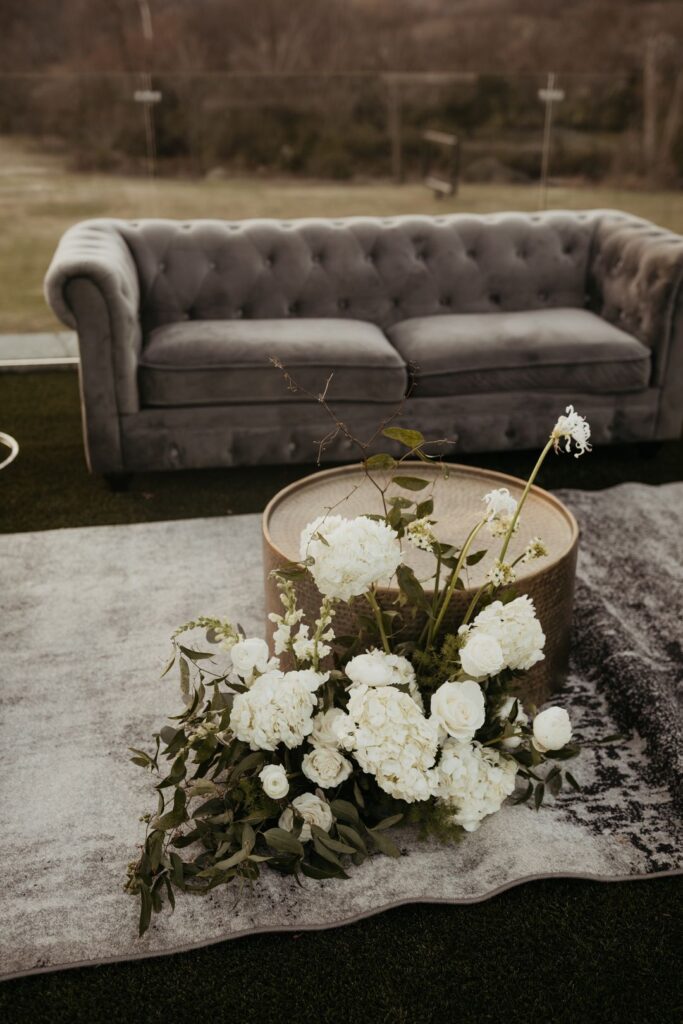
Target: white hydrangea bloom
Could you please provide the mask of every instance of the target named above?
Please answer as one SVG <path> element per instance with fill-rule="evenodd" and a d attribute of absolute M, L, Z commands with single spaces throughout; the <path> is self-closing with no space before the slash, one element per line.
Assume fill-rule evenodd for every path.
<path fill-rule="evenodd" d="M 352 598 L 367 593 L 375 582 L 388 579 L 394 574 L 401 561 L 401 551 L 398 536 L 386 523 L 361 516 L 350 520 L 336 515 L 317 518 L 302 531 L 300 542 L 300 556 L 302 560 L 313 558 L 310 571 L 320 592 L 327 597 L 347 602 Z"/>
<path fill-rule="evenodd" d="M 316 795 L 307 792 L 294 799 L 291 806 L 285 809 L 278 822 L 279 827 L 287 831 L 292 831 L 294 823 L 293 807 L 304 820 L 299 837 L 301 842 L 310 841 L 312 837 L 311 826 L 315 825 L 328 833 L 331 829 L 334 819 L 328 803 Z"/>
<path fill-rule="evenodd" d="M 411 696 L 393 686 L 369 686 L 357 683 L 349 691 L 348 713 L 344 720 L 335 721 L 335 729 L 343 747 L 354 752 L 354 757 L 362 770 L 375 776 L 379 786 L 393 797 L 411 802 L 428 799 L 433 793 L 436 780 L 433 768 L 438 748 L 438 728 L 435 722 L 426 719 L 420 708 Z"/>
<path fill-rule="evenodd" d="M 312 750 L 305 754 L 302 760 L 302 771 L 305 776 L 324 789 L 336 787 L 346 780 L 350 775 L 353 769 L 353 764 L 336 749 L 326 746 L 319 747 L 314 746 Z"/>
<path fill-rule="evenodd" d="M 353 684 L 362 684 L 368 686 L 383 686 L 388 685 L 407 686 L 412 697 L 422 709 L 422 699 L 417 685 L 415 672 L 411 663 L 404 657 L 393 654 L 388 654 L 379 649 L 372 649 L 351 659 L 345 667 L 345 673 Z"/>
<path fill-rule="evenodd" d="M 513 708 L 516 698 L 510 695 L 501 705 L 498 710 L 497 716 L 502 725 L 509 721 L 508 720 Z M 529 719 L 520 701 L 517 698 L 517 711 L 514 720 L 511 724 L 517 729 L 521 726 L 528 725 Z M 521 735 L 516 734 L 502 741 L 501 745 L 506 749 L 512 750 L 520 746 L 522 740 Z"/>
<path fill-rule="evenodd" d="M 536 616 L 533 601 L 528 595 L 523 595 L 506 604 L 496 601 L 484 608 L 476 617 L 471 625 L 460 627 L 459 634 L 465 638 L 465 643 L 461 651 L 461 660 L 472 638 L 483 634 L 496 640 L 501 648 L 504 666 L 514 670 L 527 670 L 544 658 L 545 635 Z"/>
<path fill-rule="evenodd" d="M 244 742 L 248 742 L 253 750 L 275 750 L 279 743 L 283 743 L 291 749 L 300 745 L 313 729 L 312 715 L 317 703 L 315 692 L 327 679 L 329 675 L 306 670 L 284 673 L 275 669 L 259 676 L 247 692 L 235 696 L 230 718 L 230 727 L 235 736 Z"/>
<path fill-rule="evenodd" d="M 526 546 L 521 559 L 522 563 L 527 563 L 541 557 L 545 557 L 549 554 L 547 547 L 542 539 L 538 537 L 533 537 Z"/>
<path fill-rule="evenodd" d="M 478 743 L 462 743 L 450 738 L 444 745 L 438 768 L 438 796 L 441 802 L 454 809 L 453 821 L 469 832 L 475 831 L 483 818 L 498 811 L 506 798 L 514 791 L 517 768 L 516 763 L 495 751 Z"/>
<path fill-rule="evenodd" d="M 490 581 L 494 587 L 499 587 L 508 585 L 514 582 L 516 578 L 516 574 L 514 568 L 508 563 L 496 559 L 493 564 L 486 573 L 486 579 Z"/>
<path fill-rule="evenodd" d="M 561 451 L 561 441 L 565 440 L 564 451 L 569 453 L 573 442 L 576 448 L 574 455 L 576 459 L 586 452 L 590 452 L 592 448 L 589 442 L 591 431 L 587 420 L 575 411 L 573 405 L 568 405 L 566 409 L 566 414 L 560 416 L 551 434 L 551 438 L 554 443 L 555 452 Z"/>
<path fill-rule="evenodd" d="M 432 546 L 437 540 L 432 528 L 434 524 L 429 518 L 424 517 L 415 520 L 408 524 L 405 529 L 405 533 L 406 537 L 413 546 L 417 548 L 428 552 L 432 550 Z"/>
<path fill-rule="evenodd" d="M 486 505 L 486 518 L 490 533 L 494 536 L 504 536 L 508 531 L 517 508 L 517 501 L 511 495 L 508 488 L 499 488 L 487 493 L 482 499 Z M 515 524 L 515 532 L 519 525 Z"/>

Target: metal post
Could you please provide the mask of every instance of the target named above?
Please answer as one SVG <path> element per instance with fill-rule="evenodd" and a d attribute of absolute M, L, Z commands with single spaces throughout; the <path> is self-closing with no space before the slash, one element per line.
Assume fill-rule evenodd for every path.
<path fill-rule="evenodd" d="M 143 102 L 147 152 L 148 173 L 152 179 L 155 175 L 156 153 L 156 138 L 153 106 L 153 102 Z M 149 62 L 154 39 L 153 25 L 150 8 L 147 0 L 138 0 L 146 57 Z M 149 94 L 153 93 L 151 72 L 148 70 L 142 73 L 142 82 L 143 90 Z"/>
<path fill-rule="evenodd" d="M 391 143 L 391 158 L 392 178 L 396 184 L 401 184 L 403 180 L 401 107 L 400 84 L 398 78 L 394 76 L 387 77 L 388 96 L 389 132 Z"/>
<path fill-rule="evenodd" d="M 556 88 L 556 73 L 548 73 L 546 88 L 539 90 L 539 97 L 545 105 L 540 192 L 539 203 L 539 208 L 543 210 L 547 208 L 547 190 L 550 161 L 552 130 L 553 108 L 555 102 L 561 101 L 564 97 L 564 92 Z"/>

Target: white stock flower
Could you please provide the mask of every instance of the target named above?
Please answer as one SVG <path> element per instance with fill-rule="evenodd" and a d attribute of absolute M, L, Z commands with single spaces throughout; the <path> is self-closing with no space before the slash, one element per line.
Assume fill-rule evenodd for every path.
<path fill-rule="evenodd" d="M 375 776 L 379 786 L 393 797 L 411 802 L 428 799 L 433 793 L 435 782 L 433 768 L 438 748 L 438 728 L 432 720 L 427 720 L 415 700 L 406 693 L 391 685 L 369 687 L 364 684 L 356 684 L 349 690 L 348 713 L 344 720 L 335 721 L 335 727 L 341 743 L 347 749 L 353 750 L 355 759 L 362 770 Z"/>
<path fill-rule="evenodd" d="M 337 750 L 326 746 L 320 747 L 314 746 L 312 750 L 304 755 L 302 762 L 302 771 L 305 776 L 324 789 L 338 786 L 350 776 L 353 767 L 350 761 Z"/>
<path fill-rule="evenodd" d="M 347 602 L 352 598 L 366 593 L 376 581 L 388 579 L 394 574 L 401 560 L 401 551 L 398 536 L 386 523 L 361 516 L 354 519 L 348 519 L 338 516 L 319 517 L 302 531 L 300 543 L 300 556 L 302 560 L 312 557 L 313 563 L 309 569 L 320 592 L 327 597 Z"/>
<path fill-rule="evenodd" d="M 517 508 L 517 501 L 510 494 L 508 488 L 493 489 L 482 498 L 486 505 L 486 517 L 490 533 L 494 536 L 501 536 L 507 533 Z"/>
<path fill-rule="evenodd" d="M 304 820 L 299 838 L 301 842 L 308 842 L 312 837 L 311 826 L 314 825 L 329 833 L 334 819 L 328 803 L 313 794 L 306 792 L 293 800 L 292 805 L 284 810 L 278 822 L 279 827 L 287 831 L 292 831 L 294 824 L 294 816 L 292 808 L 294 808 Z"/>
<path fill-rule="evenodd" d="M 460 650 L 461 666 L 465 673 L 475 679 L 496 675 L 505 667 L 502 649 L 496 637 L 483 632 L 475 632 L 470 634 L 464 647 Z"/>
<path fill-rule="evenodd" d="M 478 743 L 470 744 L 448 739 L 444 745 L 438 768 L 438 795 L 441 801 L 456 811 L 452 820 L 469 832 L 475 831 L 483 818 L 498 811 L 506 798 L 514 791 L 517 768 L 516 763 L 495 751 Z"/>
<path fill-rule="evenodd" d="M 335 748 L 339 746 L 339 737 L 334 725 L 341 720 L 345 720 L 347 716 L 344 711 L 339 708 L 332 707 L 326 711 L 318 713 L 313 718 L 313 728 L 309 738 L 312 743 L 318 747 L 324 747 Z"/>
<path fill-rule="evenodd" d="M 496 601 L 484 608 L 476 617 L 471 625 L 460 627 L 459 634 L 466 638 L 461 655 L 471 641 L 472 637 L 483 634 L 496 640 L 501 648 L 504 666 L 514 670 L 527 670 L 544 658 L 545 635 L 536 616 L 533 601 L 528 595 L 523 595 L 506 604 Z"/>
<path fill-rule="evenodd" d="M 290 749 L 299 746 L 312 730 L 312 714 L 317 702 L 315 691 L 329 676 L 309 670 L 287 672 L 269 671 L 256 679 L 249 691 L 235 696 L 230 718 L 230 728 L 237 738 L 250 744 L 252 749 L 275 750 L 281 741 Z"/>
<path fill-rule="evenodd" d="M 573 405 L 568 405 L 566 409 L 566 414 L 560 415 L 551 434 L 551 438 L 554 443 L 555 452 L 561 451 L 561 441 L 565 440 L 564 451 L 570 453 L 572 441 L 576 448 L 574 455 L 576 459 L 585 452 L 591 452 L 589 441 L 591 432 L 587 420 L 575 411 Z"/>
<path fill-rule="evenodd" d="M 505 586 L 514 582 L 516 578 L 516 574 L 514 568 L 508 563 L 496 559 L 493 564 L 486 573 L 486 578 L 496 587 Z"/>
<path fill-rule="evenodd" d="M 516 698 L 510 695 L 499 708 L 497 714 L 498 719 L 504 724 L 508 723 Z M 511 723 L 516 729 L 523 725 L 527 725 L 529 721 L 528 716 L 524 710 L 521 703 L 517 698 L 517 711 L 514 719 Z M 518 733 L 507 738 L 501 742 L 501 746 L 506 749 L 515 749 L 520 746 L 522 739 Z"/>
<path fill-rule="evenodd" d="M 428 518 L 425 517 L 414 520 L 405 527 L 405 533 L 406 537 L 413 546 L 424 551 L 432 551 L 432 546 L 436 541 L 436 537 L 433 531 L 433 521 Z"/>
<path fill-rule="evenodd" d="M 268 644 L 261 638 L 245 638 L 240 640 L 232 646 L 230 651 L 233 667 L 238 676 L 248 684 L 252 682 L 256 674 L 261 674 L 278 667 L 277 659 L 270 659 Z"/>
<path fill-rule="evenodd" d="M 485 700 L 483 692 L 478 683 L 470 680 L 459 682 L 447 681 L 438 688 L 432 697 L 431 706 L 432 720 L 450 736 L 462 742 L 469 742 L 485 721 Z"/>
<path fill-rule="evenodd" d="M 533 537 L 528 543 L 521 558 L 522 563 L 527 563 L 541 557 L 546 557 L 549 553 L 546 545 L 542 539 L 538 537 Z"/>
<path fill-rule="evenodd" d="M 354 685 L 360 684 L 372 687 L 391 685 L 398 686 L 407 686 L 411 695 L 422 709 L 423 705 L 413 666 L 407 659 L 401 656 L 387 653 L 378 649 L 372 649 L 364 653 L 356 656 L 349 661 L 345 668 L 345 673 Z"/>
<path fill-rule="evenodd" d="M 568 713 L 565 709 L 558 706 L 552 706 L 540 712 L 533 721 L 533 736 L 532 741 L 535 748 L 542 753 L 562 749 L 572 738 L 572 728 Z"/>
<path fill-rule="evenodd" d="M 263 789 L 267 796 L 273 799 L 279 800 L 285 797 L 289 790 L 289 784 L 285 770 L 282 765 L 275 764 L 265 765 L 259 774 L 259 778 L 262 784 Z"/>

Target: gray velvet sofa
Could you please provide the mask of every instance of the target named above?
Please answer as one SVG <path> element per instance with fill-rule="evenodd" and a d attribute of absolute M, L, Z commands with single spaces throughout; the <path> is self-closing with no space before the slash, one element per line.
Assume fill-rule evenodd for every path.
<path fill-rule="evenodd" d="M 380 219 L 208 222 L 94 220 L 75 225 L 62 237 L 46 277 L 46 296 L 56 315 L 79 333 L 85 444 L 91 470 L 108 474 L 130 471 L 310 461 L 331 423 L 317 401 L 289 390 L 269 359 L 276 357 L 315 395 L 333 372 L 327 398 L 358 435 L 366 438 L 407 393 L 400 421 L 433 436 L 458 437 L 456 452 L 539 447 L 558 413 L 570 402 L 589 418 L 596 444 L 680 437 L 683 414 L 683 238 L 616 210 Z M 325 459 L 343 461 L 357 455 L 348 439 L 338 435 L 325 450 Z"/>

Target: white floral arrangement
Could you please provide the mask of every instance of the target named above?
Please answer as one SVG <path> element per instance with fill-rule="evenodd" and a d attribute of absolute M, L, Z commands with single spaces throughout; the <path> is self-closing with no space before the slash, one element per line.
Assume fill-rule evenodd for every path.
<path fill-rule="evenodd" d="M 562 763 L 579 752 L 564 708 L 524 706 L 518 692 L 526 672 L 544 658 L 545 637 L 531 598 L 514 593 L 516 565 L 548 555 L 542 540 L 535 537 L 513 562 L 506 555 L 531 487 L 549 451 L 590 452 L 588 423 L 570 405 L 555 425 L 518 502 L 502 487 L 483 496 L 481 516 L 459 549 L 439 538 L 433 499 L 391 494 L 392 487 L 421 493 L 429 481 L 399 473 L 407 458 L 429 460 L 421 433 L 389 426 L 382 432 L 407 450 L 401 459 L 378 453 L 362 460 L 369 476 L 381 469 L 383 514 L 347 519 L 331 513 L 314 519 L 301 533 L 300 561 L 276 571 L 283 610 L 270 616 L 274 626 L 273 647 L 224 620 L 203 618 L 183 625 L 172 637 L 173 651 L 163 675 L 178 665 L 185 710 L 155 736 L 154 754 L 132 748 L 132 761 L 159 776 L 157 813 L 142 816 L 147 831 L 138 858 L 129 865 L 126 888 L 141 897 L 140 935 L 166 899 L 175 906 L 174 890 L 202 893 L 231 882 L 254 884 L 264 866 L 297 877 L 346 879 L 350 868 L 374 854 L 401 855 L 389 832 L 400 824 L 416 826 L 420 834 L 454 842 L 476 829 L 508 799 L 540 806 L 547 792 L 557 796 L 564 783 L 580 788 Z M 464 572 L 488 553 L 471 549 L 482 534 L 499 547 L 457 630 L 447 632 L 443 623 L 456 588 L 462 588 Z M 297 596 L 297 580 L 309 575 L 322 595 L 317 621 L 305 624 Z M 407 545 L 433 554 L 431 586 L 425 587 L 404 559 Z M 403 609 L 420 617 L 421 633 L 397 643 L 394 622 Z M 352 608 L 360 625 L 355 637 L 335 633 L 335 615 L 344 604 Z M 377 593 L 395 579 L 399 610 L 383 607 Z M 201 630 L 210 651 L 192 646 L 189 637 Z"/>

